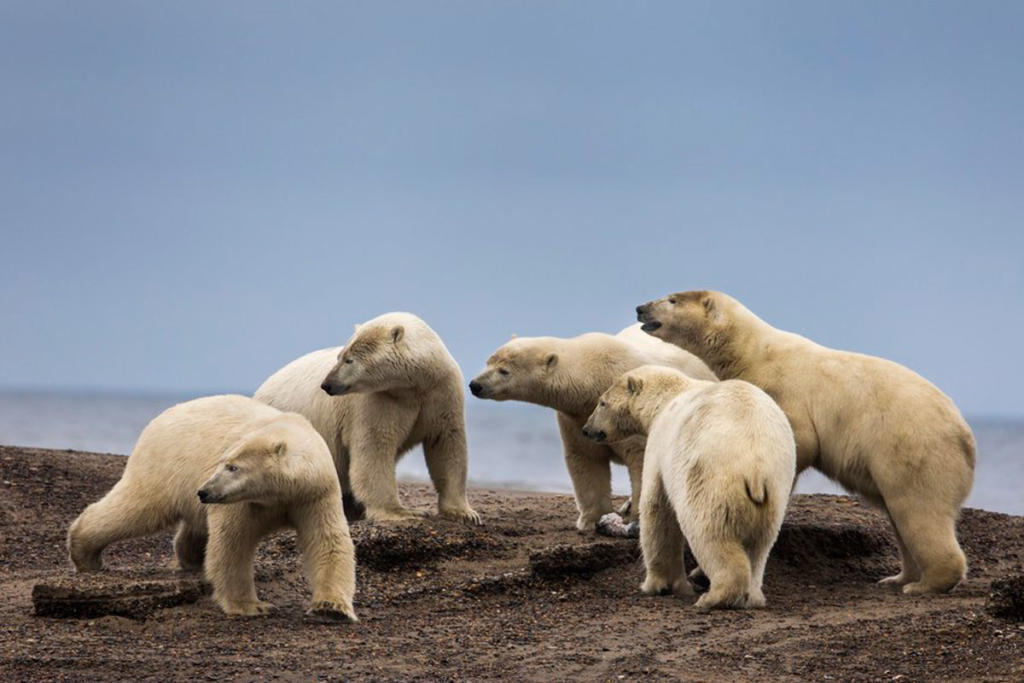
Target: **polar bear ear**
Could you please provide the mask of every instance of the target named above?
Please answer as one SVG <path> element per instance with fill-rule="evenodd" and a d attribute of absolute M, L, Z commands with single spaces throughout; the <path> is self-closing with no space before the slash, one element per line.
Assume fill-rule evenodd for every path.
<path fill-rule="evenodd" d="M 701 298 L 701 302 L 705 311 L 707 319 L 715 323 L 723 322 L 724 317 L 717 303 L 713 294 L 707 293 Z"/>
<path fill-rule="evenodd" d="M 642 389 L 643 385 L 643 381 L 639 378 L 628 376 L 627 379 L 627 390 L 630 395 L 635 395 L 639 393 Z"/>
<path fill-rule="evenodd" d="M 275 444 L 272 448 L 272 454 L 279 457 L 285 455 L 287 451 L 287 446 L 286 442 L 282 441 Z"/>
<path fill-rule="evenodd" d="M 510 340 L 515 339 L 519 336 L 515 333 L 512 333 L 510 336 Z"/>
<path fill-rule="evenodd" d="M 393 342 L 396 343 L 400 341 L 404 336 L 405 331 L 403 326 L 399 325 L 391 328 L 391 337 Z"/>
<path fill-rule="evenodd" d="M 558 357 L 556 353 L 551 353 L 546 356 L 545 361 L 545 365 L 548 369 L 552 368 L 558 363 Z"/>

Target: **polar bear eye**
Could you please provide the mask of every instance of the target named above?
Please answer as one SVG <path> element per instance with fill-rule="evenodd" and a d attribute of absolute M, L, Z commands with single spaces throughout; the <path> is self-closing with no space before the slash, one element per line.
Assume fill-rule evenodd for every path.
<path fill-rule="evenodd" d="M 504 368 L 499 368 L 499 371 L 498 369 L 499 374 L 503 376 L 507 376 L 510 374 L 508 370 Z"/>
<path fill-rule="evenodd" d="M 675 298 L 669 298 L 668 300 L 670 304 L 674 305 L 677 303 Z"/>
<path fill-rule="evenodd" d="M 606 401 L 602 400 L 599 402 L 599 406 L 602 407 L 607 407 L 607 405 Z"/>
<path fill-rule="evenodd" d="M 354 362 L 353 359 L 349 358 L 347 358 L 343 361 L 346 365 L 350 365 Z"/>
<path fill-rule="evenodd" d="M 233 473 L 238 471 L 238 467 L 234 464 L 230 464 L 226 466 L 226 470 Z"/>

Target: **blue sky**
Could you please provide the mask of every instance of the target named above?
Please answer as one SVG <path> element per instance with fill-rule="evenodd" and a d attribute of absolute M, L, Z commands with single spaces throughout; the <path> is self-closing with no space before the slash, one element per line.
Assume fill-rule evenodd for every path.
<path fill-rule="evenodd" d="M 935 381 L 969 414 L 1023 415 L 1024 242 L 1024 4 L 1008 2 L 636 2 L 81 3 L 8 0 L 0 5 L 0 245 L 0 386 L 59 389 L 250 391 L 274 370 L 304 351 L 344 342 L 354 323 L 391 309 L 417 312 L 441 334 L 468 376 L 512 333 L 569 335 L 626 326 L 635 304 L 670 291 L 708 287 L 733 293 L 768 322 L 832 346 L 892 357 Z"/>

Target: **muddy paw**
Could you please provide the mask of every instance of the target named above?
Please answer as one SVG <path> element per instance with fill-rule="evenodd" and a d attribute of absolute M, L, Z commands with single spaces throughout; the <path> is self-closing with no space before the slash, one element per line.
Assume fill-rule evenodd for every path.
<path fill-rule="evenodd" d="M 319 621 L 328 622 L 357 622 L 358 620 L 351 606 L 341 602 L 323 600 L 313 603 L 306 613 L 309 616 L 314 618 Z"/>
<path fill-rule="evenodd" d="M 704 572 L 699 566 L 689 573 L 688 580 L 697 592 L 707 592 L 710 587 L 710 581 Z"/>

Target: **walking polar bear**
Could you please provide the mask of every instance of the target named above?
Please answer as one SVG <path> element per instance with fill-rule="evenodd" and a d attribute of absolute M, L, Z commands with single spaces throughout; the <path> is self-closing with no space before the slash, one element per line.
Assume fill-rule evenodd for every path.
<path fill-rule="evenodd" d="M 358 504 L 365 506 L 366 518 L 376 521 L 398 521 L 422 516 L 400 503 L 395 471 L 398 458 L 417 445 L 422 444 L 429 475 L 438 494 L 439 514 L 480 524 L 480 516 L 471 508 L 466 498 L 467 458 L 463 379 L 459 368 L 439 337 L 423 320 L 409 313 L 387 313 L 358 326 L 345 346 L 317 350 L 293 361 L 267 379 L 253 397 L 279 409 L 304 414 L 323 437 L 331 451 L 348 508 L 356 517 Z"/>
<path fill-rule="evenodd" d="M 602 393 L 625 371 L 647 364 L 671 366 L 699 379 L 715 380 L 715 376 L 704 363 L 690 353 L 646 336 L 636 323 L 615 335 L 591 333 L 568 339 L 553 337 L 514 338 L 501 347 L 488 359 L 486 369 L 470 382 L 473 395 L 481 399 L 526 401 L 556 410 L 566 464 L 572 481 L 579 515 L 576 525 L 580 531 L 593 530 L 600 517 L 612 511 L 610 463 L 624 464 L 628 468 L 631 486 L 631 500 L 634 511 L 641 493 L 644 441 L 640 436 L 610 445 L 597 444 L 583 437 L 582 428 Z M 631 508 L 628 502 L 621 510 L 624 515 Z"/>
<path fill-rule="evenodd" d="M 710 590 L 695 603 L 700 609 L 765 606 L 762 584 L 766 560 L 781 527 L 795 473 L 795 441 L 785 414 L 766 393 L 749 383 L 733 380 L 718 382 L 695 380 L 672 368 L 644 365 L 623 375 L 602 395 L 583 432 L 598 442 L 612 442 L 638 434 L 647 436 L 642 489 L 639 504 L 641 546 L 647 574 L 640 590 L 648 594 L 694 595 L 683 568 L 683 544 L 688 543 L 697 562 L 710 581 Z"/>
<path fill-rule="evenodd" d="M 213 598 L 228 615 L 247 616 L 267 613 L 273 606 L 257 598 L 252 570 L 258 540 L 280 527 L 295 527 L 307 576 L 313 590 L 311 614 L 356 621 L 352 600 L 355 590 L 355 552 L 340 501 L 340 489 L 327 445 L 303 416 L 281 412 L 247 397 L 226 395 L 198 399 L 173 406 L 152 420 L 141 434 L 126 463 L 122 477 L 101 500 L 88 506 L 68 529 L 68 555 L 79 572 L 100 570 L 102 550 L 116 541 L 148 535 L 179 523 L 173 546 L 181 569 L 203 570 L 213 587 Z"/>
<path fill-rule="evenodd" d="M 902 563 L 901 573 L 881 581 L 902 586 L 905 594 L 949 591 L 966 576 L 966 560 L 955 535 L 958 511 L 972 488 L 976 449 L 973 434 L 952 401 L 928 381 L 903 366 L 884 359 L 823 347 L 801 336 L 772 328 L 734 299 L 720 292 L 693 291 L 675 294 L 636 307 L 643 329 L 657 338 L 670 341 L 702 358 L 722 379 L 741 378 L 762 388 L 779 403 L 792 425 L 797 445 L 797 473 L 812 466 L 885 511 L 893 525 Z"/>

